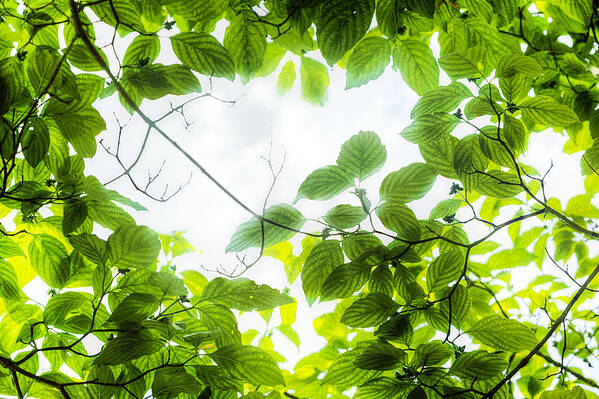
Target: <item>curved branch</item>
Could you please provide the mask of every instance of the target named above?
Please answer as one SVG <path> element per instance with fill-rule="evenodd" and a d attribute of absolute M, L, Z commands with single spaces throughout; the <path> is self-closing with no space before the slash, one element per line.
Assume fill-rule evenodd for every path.
<path fill-rule="evenodd" d="M 480 399 L 492 398 L 495 393 L 513 377 L 519 372 L 519 370 L 526 366 L 530 360 L 534 355 L 538 354 L 545 344 L 565 319 L 572 308 L 582 295 L 599 272 L 599 264 L 598 264 L 584 282 L 571 299 L 562 313 L 553 323 L 543 338 L 539 342 L 507 375 L 486 394 Z"/>

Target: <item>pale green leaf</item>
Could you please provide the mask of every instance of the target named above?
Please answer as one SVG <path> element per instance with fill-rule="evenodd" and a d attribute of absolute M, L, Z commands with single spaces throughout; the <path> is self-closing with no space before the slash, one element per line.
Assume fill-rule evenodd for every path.
<path fill-rule="evenodd" d="M 423 115 L 437 113 L 449 112 L 455 109 L 466 99 L 473 96 L 472 94 L 466 86 L 458 82 L 453 82 L 450 85 L 436 88 L 423 95 L 413 108 L 411 114 L 411 118 L 415 119 Z"/>
<path fill-rule="evenodd" d="M 293 61 L 288 61 L 283 67 L 278 77 L 277 84 L 277 91 L 279 96 L 282 96 L 291 90 L 295 82 L 296 78 L 296 72 L 295 65 Z"/>
<path fill-rule="evenodd" d="M 193 70 L 210 77 L 225 77 L 233 82 L 235 76 L 235 64 L 228 50 L 223 47 L 217 39 L 208 34 L 193 32 L 183 32 L 170 37 L 173 50 L 178 59 Z"/>
<path fill-rule="evenodd" d="M 210 281 L 204 288 L 201 297 L 204 300 L 223 305 L 233 309 L 244 311 L 249 311 L 256 310 L 260 311 L 267 310 L 290 303 L 293 303 L 293 299 L 266 285 L 258 285 L 249 279 L 243 278 L 239 278 L 230 280 L 218 277 Z"/>
<path fill-rule="evenodd" d="M 439 78 L 439 69 L 433 53 L 427 44 L 423 42 L 415 40 L 402 40 L 396 42 L 396 46 L 393 49 L 393 64 L 395 68 L 399 69 L 404 80 L 418 95 L 423 95 L 438 86 Z"/>
<path fill-rule="evenodd" d="M 413 211 L 403 203 L 399 202 L 382 202 L 376 209 L 376 213 L 379 218 L 385 227 L 397 233 L 400 238 L 410 241 L 417 241 L 420 237 L 420 226 L 416 217 Z"/>
<path fill-rule="evenodd" d="M 278 204 L 267 209 L 264 214 L 264 218 L 274 223 L 265 222 L 261 223 L 258 219 L 254 218 L 240 225 L 233 235 L 226 249 L 227 252 L 239 252 L 252 247 L 262 247 L 267 248 L 273 245 L 287 240 L 295 235 L 297 230 L 301 229 L 306 220 L 301 213 L 291 206 L 286 204 Z"/>
<path fill-rule="evenodd" d="M 351 53 L 346 66 L 347 71 L 346 78 L 346 89 L 362 86 L 372 80 L 375 80 L 382 75 L 389 62 L 391 54 L 391 48 L 388 40 L 381 37 L 366 37 L 359 42 Z"/>
<path fill-rule="evenodd" d="M 534 333 L 527 327 L 519 321 L 505 318 L 499 315 L 488 316 L 478 321 L 472 328 L 469 333 L 473 338 L 488 346 L 501 350 L 516 352 L 526 350 L 530 350 L 536 345 L 538 341 Z"/>
<path fill-rule="evenodd" d="M 559 104 L 554 98 L 543 95 L 539 95 L 537 96 L 528 98 L 518 105 L 519 107 L 525 117 L 529 118 L 540 125 L 546 126 L 565 127 L 578 121 L 578 118 L 574 111 L 565 105 Z"/>
<path fill-rule="evenodd" d="M 325 281 L 334 269 L 344 263 L 344 257 L 339 241 L 335 240 L 325 240 L 315 246 L 307 257 L 301 272 L 302 287 L 309 305 L 312 305 L 321 293 L 321 289 Z"/>
<path fill-rule="evenodd" d="M 335 164 L 317 169 L 308 176 L 301 184 L 294 202 L 303 198 L 307 198 L 313 200 L 328 200 L 340 194 L 353 185 L 353 178 L 343 169 Z"/>
<path fill-rule="evenodd" d="M 360 206 L 342 205 L 337 205 L 326 213 L 323 218 L 326 223 L 338 229 L 347 229 L 356 226 L 365 219 L 367 215 Z"/>
<path fill-rule="evenodd" d="M 285 385 L 285 381 L 281 372 L 276 363 L 268 353 L 257 347 L 235 344 L 219 348 L 217 351 L 210 353 L 210 358 L 220 367 L 232 376 L 255 385 L 265 385 L 270 386 Z"/>
<path fill-rule="evenodd" d="M 323 106 L 327 99 L 327 89 L 330 83 L 328 71 L 324 65 L 314 59 L 307 57 L 302 57 L 300 69 L 301 87 L 301 95 L 302 99 L 314 105 Z"/>
<path fill-rule="evenodd" d="M 420 163 L 413 163 L 408 166 L 401 169 L 386 176 L 380 187 L 380 196 L 382 200 L 397 202 L 409 202 L 423 197 L 432 187 L 438 173 L 431 167 L 426 164 Z"/>
<path fill-rule="evenodd" d="M 110 260 L 113 267 L 117 267 L 122 269 L 131 268 L 141 268 L 150 266 L 156 261 L 161 245 L 156 233 L 148 227 L 142 226 L 127 225 L 119 228 L 109 236 L 107 246 Z"/>
<path fill-rule="evenodd" d="M 399 308 L 398 304 L 385 294 L 377 293 L 370 293 L 365 296 L 354 301 L 344 312 L 341 318 L 340 322 L 351 327 L 370 327 L 378 325 L 384 321 Z"/>
<path fill-rule="evenodd" d="M 449 371 L 448 372 L 461 378 L 476 380 L 485 380 L 490 379 L 499 375 L 503 372 L 508 365 L 502 354 L 498 353 L 493 354 L 483 350 L 478 350 L 463 354 L 454 361 Z"/>
<path fill-rule="evenodd" d="M 381 143 L 380 139 L 376 133 L 368 131 L 362 131 L 354 135 L 342 145 L 337 161 L 337 165 L 354 177 L 362 181 L 380 169 L 384 164 L 386 160 L 387 154 L 385 146 Z"/>

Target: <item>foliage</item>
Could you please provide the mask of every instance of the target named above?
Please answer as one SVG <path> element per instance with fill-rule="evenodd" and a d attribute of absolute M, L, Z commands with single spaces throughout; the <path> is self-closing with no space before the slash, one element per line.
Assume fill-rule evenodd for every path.
<path fill-rule="evenodd" d="M 597 78 L 597 1 L 588 0 L 265 0 L 97 0 L 2 0 L 0 11 L 0 211 L 4 223 L 0 240 L 0 394 L 39 398 L 281 398 L 508 398 L 518 395 L 534 398 L 594 398 L 599 386 L 592 376 L 598 352 L 596 298 L 598 258 L 593 252 L 599 212 L 591 201 L 599 190 L 599 122 Z M 420 97 L 411 114 L 413 121 L 400 135 L 418 146 L 424 161 L 402 166 L 386 176 L 376 175 L 388 158 L 385 146 L 374 132 L 359 132 L 344 142 L 335 165 L 317 167 L 299 187 L 295 201 L 330 200 L 351 189 L 354 203 L 334 203 L 320 220 L 322 232 L 301 230 L 308 219 L 291 204 L 277 204 L 257 213 L 241 202 L 156 124 L 184 107 L 189 100 L 153 120 L 140 109 L 143 103 L 172 95 L 206 96 L 200 79 L 250 79 L 271 75 L 286 56 L 276 84 L 280 95 L 289 91 L 299 74 L 302 98 L 318 106 L 326 102 L 330 71 L 326 64 L 347 69 L 347 88 L 358 87 L 378 78 L 390 64 Z M 145 209 L 86 174 L 84 160 L 95 157 L 97 136 L 107 125 L 93 104 L 117 94 L 122 106 L 148 124 L 146 136 L 156 132 L 253 217 L 235 232 L 227 249 L 235 252 L 253 248 L 283 261 L 291 285 L 299 276 L 307 302 L 336 300 L 335 310 L 314 320 L 315 329 L 329 344 L 301 360 L 292 371 L 279 370 L 281 358 L 267 334 L 254 346 L 252 333 L 238 332 L 237 312 L 280 310 L 281 324 L 275 327 L 296 344 L 294 297 L 244 278 L 207 278 L 197 271 L 177 272 L 172 259 L 194 248 L 178 233 L 164 236 L 136 223 L 129 210 Z M 546 175 L 523 162 L 531 134 L 551 135 L 550 129 L 569 138 L 563 152 L 580 156 L 586 194 L 574 196 L 565 207 L 545 193 Z M 551 261 L 565 279 L 541 273 L 525 290 L 513 292 L 509 273 L 534 261 L 540 267 Z M 432 205 L 428 220 L 418 220 L 409 203 L 424 197 L 442 178 L 454 181 L 447 199 Z M 48 287 L 47 299 L 29 298 L 22 290 L 33 282 Z M 293 256 L 288 240 L 298 233 L 305 235 L 302 254 Z M 178 62 L 167 66 L 155 61 L 170 46 Z M 118 153 L 113 154 L 134 186 L 140 189 L 130 173 L 137 163 L 124 164 Z M 379 196 L 363 189 L 365 179 L 380 181 Z M 507 229 L 513 245 L 492 240 Z M 578 266 L 574 272 L 561 265 L 574 258 Z M 453 82 L 439 86 L 441 69 Z M 428 44 L 439 42 L 439 57 Z"/>

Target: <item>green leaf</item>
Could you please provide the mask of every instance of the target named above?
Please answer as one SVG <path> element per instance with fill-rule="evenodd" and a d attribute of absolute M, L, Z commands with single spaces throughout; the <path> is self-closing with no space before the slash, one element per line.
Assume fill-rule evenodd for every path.
<path fill-rule="evenodd" d="M 154 64 L 133 70 L 128 70 L 123 76 L 121 83 L 125 89 L 131 91 L 131 95 L 140 97 L 139 104 L 144 97 L 151 100 L 156 100 L 165 96 L 171 92 L 171 85 L 161 69 L 162 65 L 158 64 Z M 121 99 L 124 105 L 126 104 L 122 98 Z"/>
<path fill-rule="evenodd" d="M 561 5 L 566 13 L 573 18 L 581 23 L 586 26 L 589 24 L 589 21 L 594 14 L 594 9 L 593 11 L 594 3 L 590 0 L 566 0 L 561 2 Z"/>
<path fill-rule="evenodd" d="M 48 127 L 42 119 L 38 118 L 32 118 L 29 122 L 29 128 L 24 130 L 21 140 L 21 145 L 25 159 L 34 169 L 43 159 L 48 153 L 50 145 L 50 139 Z"/>
<path fill-rule="evenodd" d="M 327 69 L 323 64 L 313 59 L 304 56 L 301 60 L 300 72 L 301 82 L 301 98 L 310 103 L 317 106 L 323 106 L 327 99 L 327 89 L 330 83 L 329 76 Z"/>
<path fill-rule="evenodd" d="M 509 78 L 518 73 L 530 78 L 535 78 L 542 74 L 543 74 L 543 69 L 535 59 L 531 57 L 518 54 L 509 54 L 502 58 L 497 66 L 497 77 L 502 78 Z"/>
<path fill-rule="evenodd" d="M 560 127 L 567 126 L 578 121 L 577 115 L 568 107 L 559 103 L 551 97 L 542 95 L 536 95 L 538 96 L 528 98 L 521 103 L 519 107 L 522 112 L 523 116 L 529 118 L 535 122 L 544 126 L 553 126 Z"/>
<path fill-rule="evenodd" d="M 178 396 L 182 393 L 195 396 L 200 392 L 201 388 L 200 382 L 192 375 L 188 373 L 182 368 L 176 368 L 163 368 L 158 370 L 154 375 L 152 386 L 152 395 L 158 399 L 163 399 L 174 398 Z"/>
<path fill-rule="evenodd" d="M 376 266 L 370 275 L 368 283 L 368 288 L 369 292 L 377 292 L 385 294 L 391 297 L 393 297 L 394 290 L 393 285 L 393 275 L 391 271 L 387 265 L 380 265 Z"/>
<path fill-rule="evenodd" d="M 467 288 L 459 284 L 455 289 L 453 287 L 449 287 L 440 293 L 440 298 L 447 298 L 451 295 L 451 299 L 442 301 L 439 310 L 444 320 L 444 326 L 441 330 L 445 332 L 448 328 L 447 323 L 449 320 L 454 325 L 461 328 L 471 308 L 472 302 Z"/>
<path fill-rule="evenodd" d="M 479 135 L 473 134 L 465 137 L 460 140 L 455 149 L 453 164 L 457 174 L 467 190 L 475 189 L 481 175 L 479 172 L 483 172 L 485 171 L 489 161 L 480 148 L 478 136 Z"/>
<path fill-rule="evenodd" d="M 96 109 L 89 106 L 74 112 L 66 112 L 52 115 L 52 118 L 60 130 L 61 134 L 72 144 L 76 152 L 83 157 L 90 158 L 95 154 L 97 146 L 95 136 L 106 129 L 106 125 L 104 120 Z"/>
<path fill-rule="evenodd" d="M 133 217 L 126 212 L 120 207 L 110 201 L 102 200 L 103 201 L 87 200 L 88 214 L 89 218 L 95 222 L 106 228 L 113 230 L 126 226 L 134 226 L 135 224 Z"/>
<path fill-rule="evenodd" d="M 514 166 L 514 162 L 512 155 L 516 156 L 514 153 L 510 154 L 509 146 L 505 147 L 503 143 L 498 140 L 504 137 L 500 136 L 498 138 L 498 129 L 494 126 L 486 126 L 481 129 L 481 133 L 479 136 L 479 144 L 482 151 L 489 159 L 498 164 L 505 167 L 510 168 Z"/>
<path fill-rule="evenodd" d="M 399 202 L 382 202 L 376 209 L 376 213 L 379 218 L 385 227 L 397 233 L 400 238 L 410 241 L 417 241 L 420 237 L 420 226 L 416 217 L 413 211 L 403 203 Z"/>
<path fill-rule="evenodd" d="M 450 135 L 452 132 L 461 121 L 453 115 L 449 114 L 438 113 L 424 115 L 415 119 L 410 126 L 407 127 L 400 133 L 403 138 L 412 143 L 421 144 L 431 144 Z"/>
<path fill-rule="evenodd" d="M 236 344 L 223 347 L 210 354 L 211 359 L 220 367 L 232 376 L 255 385 L 265 385 L 270 386 L 285 385 L 285 381 L 281 372 L 276 363 L 268 353 L 257 347 Z"/>
<path fill-rule="evenodd" d="M 63 234 L 67 235 L 71 233 L 77 229 L 84 222 L 87 217 L 87 206 L 86 202 L 79 199 L 75 200 L 66 201 L 63 208 L 63 217 L 62 224 Z"/>
<path fill-rule="evenodd" d="M 421 386 L 417 386 L 412 389 L 407 397 L 407 399 L 426 399 L 428 398 L 425 390 Z"/>
<path fill-rule="evenodd" d="M 338 229 L 347 229 L 356 226 L 365 219 L 367 215 L 364 211 L 361 206 L 342 205 L 338 205 L 327 212 L 327 213 L 323 218 L 326 223 Z"/>
<path fill-rule="evenodd" d="M 511 198 L 523 191 L 520 181 L 517 175 L 499 170 L 488 170 L 485 174 L 480 176 L 477 185 L 476 190 L 484 195 L 500 198 Z"/>
<path fill-rule="evenodd" d="M 70 263 L 67 251 L 64 246 L 58 239 L 46 234 L 35 235 L 28 248 L 29 256 L 31 264 L 42 280 L 51 287 L 58 288 L 64 287 L 67 283 L 71 275 Z"/>
<path fill-rule="evenodd" d="M 82 308 L 87 307 L 88 311 L 93 311 L 91 307 L 91 295 L 78 292 L 67 292 L 55 295 L 50 298 L 44 310 L 43 319 L 44 323 L 51 326 L 65 324 L 64 321 L 69 322 L 68 318 L 78 314 L 85 313 L 85 311 L 81 312 Z"/>
<path fill-rule="evenodd" d="M 347 69 L 345 89 L 362 86 L 372 80 L 375 80 L 382 75 L 390 60 L 391 52 L 391 48 L 388 40 L 381 37 L 366 37 L 357 44 L 349 57 L 346 68 Z"/>
<path fill-rule="evenodd" d="M 95 71 L 102 71 L 103 69 L 102 65 L 92 56 L 85 44 L 79 42 L 74 44 L 68 54 L 67 59 L 71 64 L 73 66 L 84 71 L 94 72 Z M 94 47 L 104 62 L 105 65 L 110 65 L 107 57 L 103 50 L 95 46 Z"/>
<path fill-rule="evenodd" d="M 142 226 L 127 225 L 120 227 L 112 234 L 108 237 L 108 248 L 109 256 L 112 266 L 123 269 L 132 268 L 141 268 L 150 266 L 156 261 L 161 245 L 156 233 L 148 227 Z"/>
<path fill-rule="evenodd" d="M 239 252 L 252 247 L 262 247 L 267 248 L 275 244 L 286 241 L 295 235 L 297 230 L 301 229 L 306 220 L 301 213 L 291 206 L 286 204 L 278 204 L 267 209 L 264 214 L 264 218 L 277 224 L 277 225 L 267 222 L 263 222 L 263 230 L 260 221 L 254 218 L 240 225 L 233 235 L 230 242 L 226 248 L 226 252 Z"/>
<path fill-rule="evenodd" d="M 461 206 L 463 201 L 460 199 L 447 199 L 439 202 L 431 211 L 429 215 L 429 219 L 437 219 L 455 215 Z"/>
<path fill-rule="evenodd" d="M 485 380 L 490 379 L 499 375 L 505 370 L 508 365 L 508 363 L 500 353 L 492 354 L 482 350 L 478 350 L 463 354 L 454 361 L 449 371 L 449 373 L 465 379 L 478 380 Z"/>
<path fill-rule="evenodd" d="M 375 341 L 360 353 L 354 360 L 354 364 L 359 368 L 366 370 L 377 370 L 382 371 L 396 368 L 406 357 L 406 352 L 384 341 Z"/>
<path fill-rule="evenodd" d="M 495 12 L 503 16 L 507 21 L 511 21 L 517 13 L 519 5 L 518 0 L 495 0 L 491 2 L 491 3 Z"/>
<path fill-rule="evenodd" d="M 513 249 L 504 250 L 494 254 L 489 257 L 486 267 L 490 270 L 495 270 L 506 269 L 521 266 L 526 266 L 535 259 L 535 255 L 531 254 L 524 249 L 518 248 Z"/>
<path fill-rule="evenodd" d="M 296 79 L 296 71 L 294 62 L 290 60 L 283 67 L 278 77 L 277 84 L 277 91 L 279 96 L 283 96 L 292 89 Z"/>
<path fill-rule="evenodd" d="M 384 257 L 386 250 L 379 238 L 373 234 L 365 231 L 358 231 L 357 234 L 352 234 L 343 238 L 342 244 L 343 250 L 348 258 L 353 261 L 366 261 L 372 264 L 380 262 Z"/>
<path fill-rule="evenodd" d="M 107 243 L 103 240 L 92 234 L 80 234 L 82 235 L 69 236 L 69 241 L 73 247 L 97 265 L 104 265 L 108 259 L 108 254 Z"/>
<path fill-rule="evenodd" d="M 198 309 L 200 315 L 200 319 L 202 323 L 208 330 L 213 337 L 217 346 L 220 347 L 225 345 L 241 343 L 241 335 L 238 330 L 236 317 L 226 306 L 203 303 Z"/>
<path fill-rule="evenodd" d="M 0 258 L 7 258 L 15 256 L 26 256 L 21 247 L 11 238 L 0 234 Z"/>
<path fill-rule="evenodd" d="M 457 174 L 454 167 L 455 150 L 459 142 L 457 138 L 453 136 L 443 136 L 430 142 L 419 144 L 419 149 L 421 154 L 427 165 L 433 167 L 440 175 L 452 179 L 457 179 Z"/>
<path fill-rule="evenodd" d="M 157 63 L 154 68 L 163 75 L 166 80 L 169 87 L 169 94 L 178 95 L 183 95 L 195 92 L 199 93 L 202 89 L 199 81 L 195 75 L 190 70 L 187 66 L 178 64 L 164 66 Z"/>
<path fill-rule="evenodd" d="M 381 339 L 397 342 L 407 345 L 409 345 L 414 333 L 413 327 L 410 322 L 410 318 L 407 314 L 401 315 L 395 314 L 382 324 L 379 327 L 375 332 L 375 336 Z"/>
<path fill-rule="evenodd" d="M 197 365 L 193 366 L 197 376 L 205 384 L 217 389 L 226 390 L 234 390 L 243 391 L 242 382 L 233 378 L 223 370 L 217 366 Z"/>
<path fill-rule="evenodd" d="M 423 115 L 437 113 L 449 112 L 455 109 L 466 99 L 473 96 L 472 94 L 466 86 L 458 82 L 453 82 L 450 85 L 436 88 L 424 94 L 411 111 L 411 118 L 415 119 Z"/>
<path fill-rule="evenodd" d="M 126 362 L 146 355 L 150 355 L 162 349 L 164 345 L 159 339 L 155 338 L 149 330 L 139 330 L 125 333 L 109 341 L 102 349 L 100 353 L 93 363 L 96 365 L 117 365 L 126 363 Z"/>
<path fill-rule="evenodd" d="M 335 240 L 325 240 L 316 245 L 311 251 L 306 260 L 302 269 L 301 274 L 302 285 L 308 304 L 311 306 L 321 293 L 321 287 L 331 272 L 338 266 L 344 264 L 344 258 L 339 241 Z"/>
<path fill-rule="evenodd" d="M 502 130 L 502 133 L 506 143 L 512 152 L 517 153 L 525 152 L 526 147 L 527 137 L 526 133 L 526 129 L 523 124 L 520 120 L 515 118 L 508 115 L 504 115 L 503 120 L 504 126 Z"/>
<path fill-rule="evenodd" d="M 370 275 L 370 271 L 371 267 L 360 263 L 352 263 L 344 264 L 337 267 L 330 273 L 322 285 L 321 300 L 325 301 L 335 299 L 348 297 L 363 287 L 366 283 Z M 304 290 L 306 293 L 306 285 L 304 285 Z M 309 298 L 307 292 L 305 297 Z"/>
<path fill-rule="evenodd" d="M 19 287 L 18 280 L 16 273 L 12 265 L 4 260 L 0 260 L 0 297 L 7 300 L 12 301 L 17 301 L 20 299 L 21 291 Z"/>
<path fill-rule="evenodd" d="M 382 373 L 379 371 L 370 369 L 368 370 L 360 369 L 354 365 L 354 361 L 361 352 L 359 349 L 354 349 L 343 353 L 336 358 L 333 363 L 328 369 L 326 374 L 322 381 L 323 384 L 338 386 L 344 388 L 354 386 L 359 386 L 374 378 L 378 377 Z"/>
<path fill-rule="evenodd" d="M 369 293 L 363 297 L 356 300 L 346 309 L 341 318 L 340 322 L 351 327 L 370 327 L 378 325 L 384 321 L 399 308 L 399 305 L 388 296 L 380 293 Z"/>
<path fill-rule="evenodd" d="M 223 305 L 229 308 L 244 311 L 249 311 L 256 310 L 260 311 L 267 310 L 290 303 L 294 302 L 292 298 L 266 285 L 258 285 L 249 279 L 241 278 L 230 280 L 218 277 L 210 281 L 203 290 L 201 298 L 204 300 Z"/>
<path fill-rule="evenodd" d="M 452 79 L 473 78 L 479 78 L 485 75 L 484 71 L 486 63 L 486 50 L 480 46 L 474 46 L 462 51 L 453 52 L 439 58 L 439 64 Z"/>
<path fill-rule="evenodd" d="M 398 11 L 398 2 L 395 0 L 379 0 L 376 5 L 376 20 L 378 24 L 378 27 L 384 35 L 390 38 L 394 38 L 398 33 L 398 29 L 401 25 L 402 20 L 401 15 Z"/>
<path fill-rule="evenodd" d="M 210 77 L 225 77 L 232 81 L 235 79 L 235 64 L 228 50 L 220 44 L 217 39 L 208 34 L 193 32 L 183 32 L 170 37 L 173 50 L 179 60 L 193 70 Z"/>
<path fill-rule="evenodd" d="M 375 5 L 373 0 L 329 0 L 323 4 L 316 22 L 317 30 L 317 42 L 323 56 L 329 65 L 332 66 L 338 61 L 364 36 L 371 24 L 375 9 Z"/>
<path fill-rule="evenodd" d="M 358 397 L 362 399 L 395 399 L 406 398 L 408 390 L 413 388 L 413 384 L 408 384 L 398 380 L 397 378 L 385 377 L 379 377 L 371 380 L 357 387 Z"/>
<path fill-rule="evenodd" d="M 160 42 L 158 37 L 153 35 L 152 36 L 144 35 L 137 35 L 128 47 L 123 58 L 122 63 L 124 66 L 135 67 L 139 67 L 152 64 L 156 59 L 160 52 Z"/>
<path fill-rule="evenodd" d="M 337 161 L 337 165 L 352 176 L 362 181 L 373 174 L 381 168 L 385 163 L 387 154 L 385 146 L 381 143 L 380 139 L 376 133 L 368 131 L 362 131 L 354 135 L 342 145 Z"/>
<path fill-rule="evenodd" d="M 119 303 L 117 307 L 112 312 L 108 320 L 116 323 L 120 326 L 132 323 L 139 323 L 145 320 L 157 310 L 159 305 L 158 299 L 152 295 L 141 293 L 132 293 Z"/>
<path fill-rule="evenodd" d="M 531 350 L 538 342 L 534 333 L 527 327 L 523 324 L 515 320 L 505 318 L 499 315 L 488 316 L 478 321 L 469 332 L 472 337 L 484 344 L 497 349 L 513 352 L 525 350 Z"/>
<path fill-rule="evenodd" d="M 112 26 L 118 26 L 118 28 L 121 33 L 130 32 L 134 30 L 141 32 L 145 32 L 141 19 L 142 13 L 140 5 L 138 2 L 131 2 L 127 0 L 112 0 L 111 4 L 101 3 L 96 5 L 92 5 L 91 8 L 98 17 L 104 22 Z"/>
<path fill-rule="evenodd" d="M 462 251 L 458 249 L 453 249 L 443 253 L 431 263 L 427 271 L 426 283 L 429 291 L 437 291 L 443 289 L 453 282 L 457 280 L 461 274 L 464 268 L 464 257 Z"/>
<path fill-rule="evenodd" d="M 437 340 L 421 344 L 416 348 L 415 355 L 415 365 L 420 367 L 427 366 L 431 366 L 444 364 L 448 360 L 450 359 L 453 353 L 452 348 L 446 343 Z"/>
<path fill-rule="evenodd" d="M 235 64 L 236 70 L 243 80 L 247 80 L 256 71 L 261 67 L 266 49 L 266 33 L 262 24 L 253 22 L 252 19 L 247 12 L 241 12 L 230 21 L 230 24 L 225 31 L 224 46 L 229 52 Z"/>
<path fill-rule="evenodd" d="M 540 399 L 586 399 L 588 398 L 587 394 L 585 390 L 579 386 L 576 386 L 570 390 L 562 389 L 558 389 L 550 391 L 545 391 L 541 393 Z"/>
<path fill-rule="evenodd" d="M 475 15 L 484 19 L 485 21 L 490 22 L 493 16 L 493 10 L 491 6 L 487 0 L 465 0 L 461 5 L 465 6 L 470 14 Z"/>
<path fill-rule="evenodd" d="M 294 203 L 303 198 L 307 198 L 313 200 L 327 200 L 339 195 L 354 184 L 353 178 L 343 169 L 335 164 L 317 169 L 309 175 L 301 184 L 295 199 Z"/>
<path fill-rule="evenodd" d="M 85 176 L 84 190 L 92 199 L 100 201 L 114 200 L 115 201 L 139 211 L 148 211 L 145 207 L 139 203 L 121 195 L 116 191 L 107 189 L 95 176 Z"/>
<path fill-rule="evenodd" d="M 393 172 L 386 176 L 380 187 L 380 194 L 381 200 L 396 202 L 409 202 L 423 197 L 432 187 L 438 173 L 431 167 L 426 164 L 420 163 L 413 163 L 395 172 Z"/>
<path fill-rule="evenodd" d="M 0 94 L 0 115 L 6 113 L 9 109 L 19 98 L 25 86 L 25 76 L 22 63 L 15 57 L 10 57 L 0 60 Z"/>
<path fill-rule="evenodd" d="M 438 87 L 439 81 L 439 69 L 435 58 L 431 50 L 427 44 L 423 42 L 415 40 L 400 40 L 395 43 L 396 45 L 393 49 L 393 62 L 394 68 L 399 69 L 403 79 L 417 94 L 421 96 L 430 91 Z"/>

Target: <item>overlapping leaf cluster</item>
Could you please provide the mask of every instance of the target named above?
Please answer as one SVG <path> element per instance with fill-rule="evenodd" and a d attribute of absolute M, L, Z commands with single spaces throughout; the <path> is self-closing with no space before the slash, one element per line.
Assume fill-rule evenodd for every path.
<path fill-rule="evenodd" d="M 2 0 L 0 10 L 0 209 L 3 225 L 0 241 L 0 393 L 16 397 L 57 398 L 296 398 L 511 398 L 517 393 L 546 399 L 597 397 L 586 388 L 599 388 L 591 373 L 598 353 L 596 312 L 591 309 L 599 258 L 592 252 L 599 212 L 591 201 L 599 189 L 599 121 L 597 81 L 597 3 L 591 0 L 266 0 L 85 0 Z M 285 359 L 277 353 L 267 333 L 253 346 L 255 332 L 239 333 L 235 312 L 266 311 L 278 307 L 282 322 L 276 328 L 298 346 L 293 298 L 247 279 L 206 278 L 196 271 L 177 273 L 172 258 L 193 249 L 180 234 L 160 235 L 136 223 L 131 211 L 145 209 L 85 173 L 85 159 L 94 159 L 97 135 L 106 129 L 104 118 L 95 107 L 96 101 L 117 95 L 123 107 L 149 125 L 147 134 L 158 133 L 205 175 L 207 171 L 156 125 L 181 107 L 153 120 L 143 112 L 143 103 L 172 95 L 206 95 L 201 84 L 219 78 L 248 80 L 273 74 L 285 58 L 278 75 L 277 90 L 284 95 L 294 86 L 298 71 L 302 98 L 318 106 L 326 103 L 329 71 L 316 52 L 329 65 L 346 69 L 348 89 L 378 78 L 390 64 L 421 98 L 411 112 L 412 123 L 401 132 L 402 138 L 418 146 L 424 162 L 393 166 L 397 170 L 385 176 L 376 175 L 387 160 L 387 150 L 375 132 L 359 132 L 344 143 L 335 164 L 318 168 L 299 186 L 295 201 L 332 200 L 351 189 L 354 203 L 335 203 L 319 220 L 325 227 L 321 232 L 301 231 L 309 220 L 291 204 L 275 204 L 239 227 L 227 249 L 236 253 L 253 247 L 284 262 L 290 284 L 299 277 L 307 302 L 338 300 L 335 311 L 316 318 L 314 328 L 329 344 L 301 360 L 291 372 L 282 372 L 276 363 Z M 545 194 L 546 174 L 523 162 L 531 134 L 551 134 L 549 129 L 569 135 L 563 152 L 582 155 L 580 163 L 586 191 L 564 205 Z M 515 293 L 510 286 L 510 269 L 552 261 L 561 275 L 540 275 L 525 289 Z M 433 206 L 427 219 L 418 218 L 409 206 L 447 178 L 449 197 Z M 287 240 L 299 233 L 307 233 L 300 256 L 294 256 Z M 48 289 L 47 299 L 30 298 L 22 288 L 34 286 Z M 507 229 L 513 246 L 493 242 L 495 234 Z M 364 180 L 378 181 L 379 193 L 366 192 Z M 156 62 L 161 54 L 172 54 L 173 65 Z M 452 83 L 439 86 L 441 69 Z M 575 274 L 561 265 L 576 260 Z M 111 39 L 95 35 L 110 30 Z M 129 177 L 135 161 L 121 176 Z"/>

